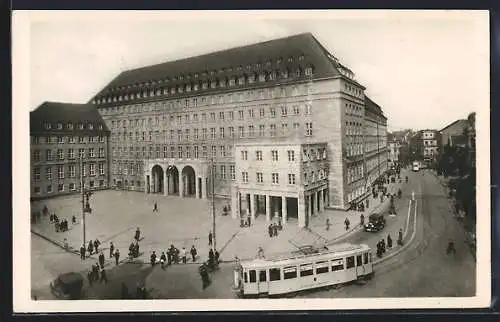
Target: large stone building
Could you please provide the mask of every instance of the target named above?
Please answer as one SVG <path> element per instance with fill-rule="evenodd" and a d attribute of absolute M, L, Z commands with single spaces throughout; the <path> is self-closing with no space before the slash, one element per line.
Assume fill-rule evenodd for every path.
<path fill-rule="evenodd" d="M 252 151 L 262 142 L 271 141 L 290 142 L 297 149 L 305 144 L 324 144 L 328 158 L 325 181 L 326 207 L 346 209 L 350 202 L 363 196 L 366 191 L 364 154 L 369 154 L 370 181 L 384 169 L 387 157 L 377 157 L 386 152 L 386 120 L 378 106 L 364 96 L 364 87 L 354 79 L 354 74 L 329 52 L 310 34 L 306 33 L 256 44 L 122 72 L 92 99 L 111 130 L 111 184 L 119 188 L 144 191 L 150 193 L 174 194 L 204 198 L 211 195 L 211 167 L 215 168 L 215 196 L 235 197 L 234 185 L 238 186 L 237 178 L 241 179 L 238 151 L 244 143 L 253 142 Z M 275 193 L 252 191 L 254 195 L 275 196 Z M 285 180 L 290 172 L 279 172 L 280 180 Z M 296 182 L 301 182 L 297 171 Z"/>
<path fill-rule="evenodd" d="M 94 105 L 46 102 L 30 113 L 30 130 L 31 142 L 30 146 L 31 164 L 31 198 L 35 199 L 79 192 L 81 184 L 80 169 L 83 169 L 84 188 L 89 190 L 102 189 L 108 187 L 109 174 L 108 149 L 109 130 Z"/>
<path fill-rule="evenodd" d="M 445 127 L 439 131 L 441 136 L 441 148 L 447 145 L 452 146 L 467 146 L 467 141 L 466 130 L 468 126 L 468 121 L 464 119 L 460 119 L 453 122 Z"/>

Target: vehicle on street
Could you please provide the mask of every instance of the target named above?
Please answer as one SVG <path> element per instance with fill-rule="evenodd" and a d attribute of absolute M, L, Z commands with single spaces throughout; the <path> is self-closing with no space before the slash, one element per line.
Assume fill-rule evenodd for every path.
<path fill-rule="evenodd" d="M 78 300 L 83 298 L 83 284 L 84 280 L 81 274 L 72 272 L 60 275 L 53 281 L 50 284 L 51 293 L 59 299 L 64 300 Z"/>
<path fill-rule="evenodd" d="M 346 243 L 322 249 L 317 252 L 309 250 L 305 253 L 298 255 L 291 254 L 278 258 L 262 258 L 241 262 L 238 277 L 238 295 L 242 297 L 269 297 L 313 289 L 337 285 L 359 280 L 371 279 L 374 274 L 372 262 L 372 255 L 370 247 L 364 244 L 356 245 Z"/>
<path fill-rule="evenodd" d="M 412 171 L 417 172 L 420 170 L 420 163 L 418 161 L 414 161 L 416 162 L 413 162 L 412 167 Z"/>
<path fill-rule="evenodd" d="M 386 221 L 383 215 L 377 213 L 373 213 L 368 217 L 368 221 L 364 226 L 364 230 L 367 232 L 377 232 L 383 229 L 385 226 Z"/>

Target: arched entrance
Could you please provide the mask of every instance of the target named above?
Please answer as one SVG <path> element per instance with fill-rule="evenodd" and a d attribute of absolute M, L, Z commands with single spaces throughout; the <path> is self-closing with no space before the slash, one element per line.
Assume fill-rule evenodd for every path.
<path fill-rule="evenodd" d="M 152 176 L 151 189 L 150 189 L 152 193 L 163 193 L 164 189 L 164 172 L 162 167 L 158 165 L 154 165 L 152 169 Z"/>
<path fill-rule="evenodd" d="M 183 190 L 183 195 L 186 196 L 191 197 L 191 196 L 195 197 L 196 195 L 196 177 L 194 168 L 190 166 L 185 166 L 182 170 Z"/>
<path fill-rule="evenodd" d="M 169 167 L 168 165 L 166 172 L 167 176 L 168 190 L 168 194 L 171 195 L 178 195 L 179 193 L 179 172 L 176 166 L 170 165 Z"/>

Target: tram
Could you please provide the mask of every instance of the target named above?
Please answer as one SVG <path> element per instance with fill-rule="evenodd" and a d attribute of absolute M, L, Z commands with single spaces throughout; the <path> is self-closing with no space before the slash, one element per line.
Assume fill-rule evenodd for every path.
<path fill-rule="evenodd" d="M 366 245 L 355 245 L 346 243 L 331 247 L 295 255 L 293 254 L 279 258 L 267 259 L 257 259 L 241 262 L 239 270 L 238 291 L 240 297 L 272 297 L 300 291 L 337 285 L 359 280 L 370 279 L 374 276 L 371 248 Z"/>

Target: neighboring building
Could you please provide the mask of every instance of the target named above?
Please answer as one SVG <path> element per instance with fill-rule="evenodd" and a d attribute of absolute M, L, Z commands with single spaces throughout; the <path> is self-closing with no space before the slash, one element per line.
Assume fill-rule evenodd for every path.
<path fill-rule="evenodd" d="M 447 145 L 452 146 L 466 146 L 467 144 L 466 130 L 468 125 L 468 121 L 464 119 L 459 119 L 448 125 L 439 131 L 441 135 L 441 146 L 442 148 Z"/>
<path fill-rule="evenodd" d="M 402 145 L 400 140 L 397 140 L 395 136 L 392 134 L 388 134 L 388 149 L 389 147 L 388 161 L 390 166 L 393 166 L 395 163 L 400 161 L 400 153 Z"/>
<path fill-rule="evenodd" d="M 440 146 L 440 136 L 438 131 L 434 130 L 423 130 L 421 134 L 422 143 L 423 147 L 423 161 L 430 161 L 435 160 L 439 152 Z"/>
<path fill-rule="evenodd" d="M 233 217 L 238 217 L 238 214 L 249 214 L 253 220 L 260 214 L 265 215 L 267 220 L 273 220 L 278 216 L 282 216 L 283 222 L 287 222 L 288 218 L 294 218 L 300 227 L 307 226 L 310 217 L 322 212 L 328 203 L 328 173 L 329 163 L 326 143 L 319 143 L 281 142 L 267 140 L 245 143 L 237 143 L 235 147 L 235 155 L 236 173 L 233 188 L 232 203 Z"/>
<path fill-rule="evenodd" d="M 467 145 L 469 153 L 468 162 L 471 167 L 475 167 L 476 163 L 476 132 L 475 125 L 476 113 L 474 112 L 470 114 L 469 113 L 467 120 L 467 132 L 466 130 L 467 138 Z"/>
<path fill-rule="evenodd" d="M 387 119 L 384 115 L 381 108 L 374 102 L 367 97 L 366 97 L 365 115 L 364 119 L 365 123 L 364 130 L 364 145 L 365 151 L 364 155 L 366 170 L 365 168 L 366 178 L 365 186 L 368 193 L 369 191 L 369 187 L 381 176 L 388 170 L 388 158 L 389 154 L 387 140 Z"/>
<path fill-rule="evenodd" d="M 108 147 L 109 130 L 99 114 L 95 106 L 87 104 L 74 104 L 50 102 L 46 102 L 30 113 L 30 130 L 31 142 L 30 146 L 31 164 L 31 174 L 30 178 L 32 199 L 48 197 L 76 192 L 80 191 L 80 158 L 83 158 L 83 165 L 84 185 L 85 189 L 102 189 L 108 187 L 109 174 Z"/>
<path fill-rule="evenodd" d="M 215 166 L 215 192 L 217 196 L 232 197 L 232 185 L 241 174 L 236 172 L 236 146 L 249 140 L 259 142 L 279 140 L 296 144 L 325 144 L 328 157 L 327 194 L 327 207 L 346 209 L 350 202 L 366 193 L 364 154 L 368 152 L 372 174 L 370 182 L 386 168 L 386 119 L 379 107 L 364 96 L 365 87 L 354 80 L 354 74 L 323 47 L 310 33 L 302 34 L 123 72 L 112 81 L 92 99 L 111 131 L 111 185 L 123 189 L 206 198 L 211 195 L 210 166 Z M 364 135 L 367 135 L 369 148 L 365 149 Z M 280 178 L 285 178 L 289 172 L 279 172 Z"/>

